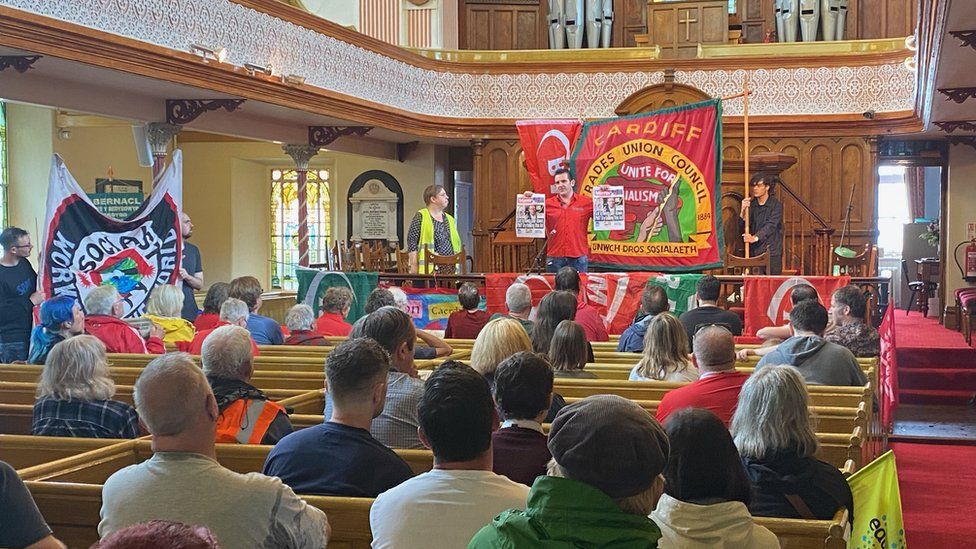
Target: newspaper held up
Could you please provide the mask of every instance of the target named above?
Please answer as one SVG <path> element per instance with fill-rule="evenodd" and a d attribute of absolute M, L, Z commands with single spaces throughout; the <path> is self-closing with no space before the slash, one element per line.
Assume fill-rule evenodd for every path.
<path fill-rule="evenodd" d="M 624 186 L 600 185 L 594 187 L 592 196 L 594 209 L 593 218 L 593 231 L 616 231 L 625 230 Z"/>
<path fill-rule="evenodd" d="M 545 207 L 545 195 L 540 193 L 533 193 L 528 196 L 524 194 L 520 194 L 516 196 L 516 236 L 522 238 L 546 238 L 545 222 L 546 218 Z"/>

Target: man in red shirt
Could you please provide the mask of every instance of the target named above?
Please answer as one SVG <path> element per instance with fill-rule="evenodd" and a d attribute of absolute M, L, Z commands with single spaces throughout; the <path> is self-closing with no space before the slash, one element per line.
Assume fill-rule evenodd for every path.
<path fill-rule="evenodd" d="M 723 325 L 706 325 L 699 329 L 694 338 L 693 344 L 695 357 L 700 374 L 699 380 L 665 394 L 657 410 L 656 417 L 663 425 L 672 413 L 685 408 L 693 407 L 706 409 L 714 413 L 728 426 L 737 405 L 740 391 L 749 375 L 735 370 L 735 352 L 734 335 Z"/>
<path fill-rule="evenodd" d="M 588 229 L 593 213 L 593 204 L 591 198 L 575 193 L 576 182 L 567 168 L 561 168 L 555 171 L 554 182 L 556 194 L 546 199 L 546 225 L 548 237 L 547 250 L 547 272 L 555 273 L 565 266 L 572 266 L 579 272 L 588 272 Z"/>
<path fill-rule="evenodd" d="M 581 295 L 579 273 L 572 266 L 565 266 L 558 271 L 555 277 L 555 290 L 569 291 L 576 294 L 578 303 L 575 321 L 582 326 L 588 341 L 608 341 L 609 337 L 603 319 L 597 310 L 586 302 L 585 295 Z"/>
<path fill-rule="evenodd" d="M 486 311 L 479 309 L 480 297 L 477 287 L 467 282 L 462 284 L 458 291 L 458 298 L 462 309 L 451 314 L 448 319 L 444 338 L 475 339 L 488 321 L 490 316 Z"/>

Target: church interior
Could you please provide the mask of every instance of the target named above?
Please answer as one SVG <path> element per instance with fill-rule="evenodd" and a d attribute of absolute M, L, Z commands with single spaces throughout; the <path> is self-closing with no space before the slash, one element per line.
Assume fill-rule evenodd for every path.
<path fill-rule="evenodd" d="M 967 488 L 976 488 L 971 462 L 976 455 L 976 347 L 972 340 L 976 289 L 976 70 L 976 2 L 958 0 L 0 0 L 0 219 L 5 227 L 20 227 L 34 237 L 29 261 L 41 276 L 51 240 L 53 187 L 59 161 L 88 197 L 137 196 L 118 216 L 136 215 L 169 171 L 180 168 L 181 211 L 192 219 L 192 238 L 206 278 L 194 297 L 201 308 L 212 284 L 253 276 L 261 286 L 261 313 L 283 326 L 292 307 L 305 302 L 318 314 L 321 272 L 339 273 L 359 303 L 373 287 L 405 287 L 412 300 L 426 288 L 450 298 L 422 313 L 424 324 L 465 308 L 455 299 L 463 282 L 473 284 L 488 312 L 505 311 L 505 287 L 543 273 L 556 230 L 547 238 L 520 237 L 515 198 L 538 189 L 519 121 L 571 120 L 588 125 L 719 100 L 713 194 L 716 262 L 698 268 L 612 267 L 591 257 L 585 283 L 600 306 L 609 341 L 591 340 L 590 380 L 555 378 L 555 389 L 570 405 L 593 395 L 615 393 L 654 411 L 669 388 L 627 380 L 640 355 L 619 350 L 614 295 L 602 284 L 667 275 L 715 275 L 722 283 L 720 307 L 749 318 L 749 307 L 774 307 L 745 297 L 744 285 L 770 274 L 769 256 L 751 253 L 740 236 L 755 174 L 776 178 L 775 198 L 782 207 L 780 253 L 783 277 L 843 278 L 866 295 L 866 323 L 882 331 L 880 356 L 857 358 L 869 384 L 852 387 L 808 386 L 822 459 L 849 476 L 892 450 L 900 471 L 901 547 L 955 546 L 975 531 Z M 71 548 L 98 542 L 102 488 L 110 474 L 153 457 L 154 447 L 145 430 L 135 441 L 34 436 L 30 422 L 42 365 L 0 364 L 0 458 L 17 470 L 54 535 Z M 286 407 L 295 430 L 324 423 L 323 360 L 334 347 L 275 347 L 259 342 L 251 383 Z M 854 515 L 841 508 L 830 520 L 754 518 L 788 548 L 862 546 Z M 373 547 L 371 499 L 297 494 L 329 517 L 332 547 Z M 431 184 L 446 191 L 455 255 L 444 255 L 450 271 L 430 270 L 442 253 L 409 248 L 412 220 L 427 210 Z M 133 387 L 152 355 L 107 354 L 118 400 L 133 403 Z M 216 462 L 241 474 L 260 471 L 271 446 L 217 443 Z M 450 345 L 451 355 L 415 362 L 422 373 L 448 358 L 470 363 L 475 338 L 455 338 L 427 325 Z M 437 468 L 429 450 L 395 449 L 415 474 Z M 738 352 L 762 345 L 758 338 L 735 338 Z M 622 301 L 632 301 L 626 328 L 638 312 L 639 290 Z M 346 319 L 352 325 L 363 313 L 361 302 Z M 735 363 L 752 372 L 757 358 Z"/>

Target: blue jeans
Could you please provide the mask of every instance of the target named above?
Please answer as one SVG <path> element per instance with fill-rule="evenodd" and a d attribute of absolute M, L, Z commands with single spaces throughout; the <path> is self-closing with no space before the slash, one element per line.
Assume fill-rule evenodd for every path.
<path fill-rule="evenodd" d="M 10 342 L 8 343 L 0 343 L 0 363 L 9 364 L 18 361 L 26 361 L 28 357 L 28 346 L 27 342 Z"/>
<path fill-rule="evenodd" d="M 547 257 L 546 270 L 549 273 L 555 273 L 564 266 L 574 267 L 579 273 L 586 273 L 588 270 L 588 256 L 582 256 L 577 258 L 569 257 L 559 257 L 552 256 Z"/>

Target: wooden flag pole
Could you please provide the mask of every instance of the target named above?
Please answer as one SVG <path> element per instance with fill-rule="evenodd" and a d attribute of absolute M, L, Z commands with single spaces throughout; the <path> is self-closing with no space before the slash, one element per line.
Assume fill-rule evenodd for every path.
<path fill-rule="evenodd" d="M 743 149 L 744 161 L 744 180 L 745 194 L 751 198 L 750 179 L 750 164 L 749 109 L 749 97 L 751 93 L 749 71 L 745 73 L 743 96 L 743 131 L 744 145 Z M 745 228 L 745 234 L 751 234 L 749 219 L 749 209 L 747 208 L 744 216 Z M 751 243 L 745 243 L 745 258 L 750 258 L 751 247 Z"/>

